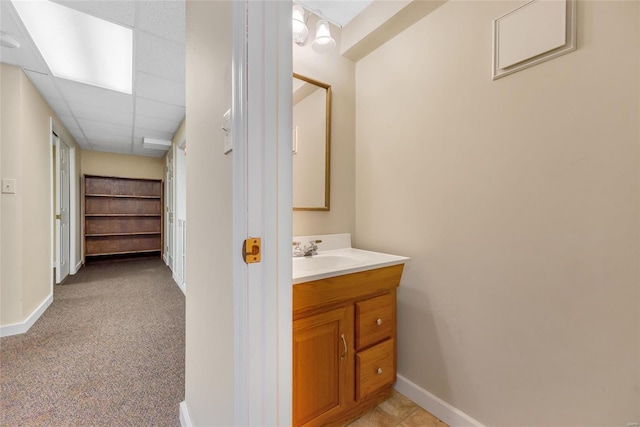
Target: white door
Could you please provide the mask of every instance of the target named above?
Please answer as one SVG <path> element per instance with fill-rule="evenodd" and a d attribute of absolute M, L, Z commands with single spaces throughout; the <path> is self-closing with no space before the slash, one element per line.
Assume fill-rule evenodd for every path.
<path fill-rule="evenodd" d="M 70 271 L 70 163 L 69 158 L 70 148 L 59 138 L 56 135 L 54 138 L 56 150 L 56 234 L 57 238 L 56 247 L 57 252 L 56 261 L 56 283 L 61 283 L 68 275 Z"/>
<path fill-rule="evenodd" d="M 166 202 L 165 200 L 166 210 L 165 251 L 165 262 L 173 271 L 174 269 L 173 257 L 174 251 L 174 179 L 173 156 L 174 147 L 172 146 L 167 153 L 166 160 Z"/>

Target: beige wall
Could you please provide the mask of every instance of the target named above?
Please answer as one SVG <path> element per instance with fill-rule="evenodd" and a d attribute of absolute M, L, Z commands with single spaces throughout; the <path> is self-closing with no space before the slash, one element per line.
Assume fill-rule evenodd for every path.
<path fill-rule="evenodd" d="M 163 158 L 159 158 L 94 151 L 82 150 L 82 174 L 89 175 L 111 176 L 118 177 L 135 178 L 158 179 L 164 179 L 164 168 L 165 162 Z"/>
<path fill-rule="evenodd" d="M 187 243 L 186 354 L 185 399 L 193 425 L 233 425 L 234 365 L 233 290 L 232 217 L 232 155 L 223 155 L 222 116 L 231 105 L 231 31 L 232 1 L 206 1 L 188 0 L 186 4 L 186 103 L 188 146 L 186 160 L 188 173 L 187 186 L 187 219 L 189 232 Z"/>
<path fill-rule="evenodd" d="M 6 325 L 19 322 L 24 320 L 21 300 L 23 291 L 22 242 L 23 223 L 22 218 L 22 183 L 20 179 L 22 175 L 22 151 L 20 141 L 21 129 L 20 125 L 21 81 L 24 76 L 19 68 L 0 64 L 0 100 L 1 104 L 0 117 L 0 134 L 1 138 L 0 149 L 1 174 L 2 178 L 16 178 L 17 194 L 1 194 L 0 237 L 1 268 L 0 273 L 0 325 Z"/>
<path fill-rule="evenodd" d="M 330 211 L 293 211 L 293 235 L 307 235 L 350 232 L 355 233 L 354 217 L 355 201 L 355 173 L 354 169 L 355 141 L 355 63 L 339 55 L 339 48 L 330 53 L 322 54 L 316 53 L 312 48 L 309 41 L 306 46 L 301 47 L 293 43 L 293 71 L 304 76 L 329 84 L 332 88 L 332 110 L 330 204 Z M 332 26 L 332 34 L 339 45 L 339 31 Z M 308 25 L 311 29 L 315 28 L 315 21 L 312 16 Z"/>
<path fill-rule="evenodd" d="M 0 64 L 2 109 L 0 114 L 2 142 L 0 146 L 2 177 L 16 179 L 16 194 L 1 194 L 2 203 L 0 223 L 2 266 L 0 288 L 1 303 L 0 324 L 4 326 L 25 321 L 51 294 L 52 288 L 51 189 L 52 170 L 50 117 L 54 117 L 54 126 L 60 137 L 75 148 L 75 141 L 54 115 L 52 111 L 22 71 L 17 67 Z M 76 162 L 80 159 L 79 150 L 76 150 Z"/>
<path fill-rule="evenodd" d="M 578 51 L 493 82 L 490 77 L 492 20 L 518 6 L 512 2 L 451 1 L 357 63 L 356 246 L 410 256 L 398 295 L 398 373 L 487 425 L 592 426 L 621 425 L 640 420 L 640 376 L 639 173 L 640 14 L 638 2 L 578 2 Z"/>

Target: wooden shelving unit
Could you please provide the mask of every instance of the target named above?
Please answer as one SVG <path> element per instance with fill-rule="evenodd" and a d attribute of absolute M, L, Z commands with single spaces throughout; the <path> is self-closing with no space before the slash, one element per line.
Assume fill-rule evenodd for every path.
<path fill-rule="evenodd" d="M 84 219 L 85 257 L 94 257 L 116 255 L 152 253 L 161 253 L 163 237 L 162 220 L 162 180 L 139 179 L 85 175 L 84 180 Z"/>

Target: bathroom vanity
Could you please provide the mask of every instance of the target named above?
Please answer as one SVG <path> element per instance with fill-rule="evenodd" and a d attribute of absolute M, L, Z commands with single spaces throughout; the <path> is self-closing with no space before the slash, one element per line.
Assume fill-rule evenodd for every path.
<path fill-rule="evenodd" d="M 373 408 L 389 396 L 396 377 L 396 290 L 399 285 L 404 265 L 408 258 L 350 248 L 350 236 L 348 235 L 349 248 L 323 249 L 321 244 L 319 255 L 294 260 L 293 315 L 293 426 L 311 426 L 342 424 Z M 332 237 L 343 235 L 319 236 L 329 247 L 334 247 Z"/>

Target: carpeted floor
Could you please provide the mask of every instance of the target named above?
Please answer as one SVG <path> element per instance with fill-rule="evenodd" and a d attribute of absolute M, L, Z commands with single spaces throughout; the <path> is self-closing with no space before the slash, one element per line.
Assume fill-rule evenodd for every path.
<path fill-rule="evenodd" d="M 62 285 L 54 286 L 54 302 L 27 333 L 0 339 L 0 426 L 179 426 L 179 404 L 184 398 L 185 298 L 172 279 L 170 271 L 159 258 L 135 260 L 88 265 Z"/>

